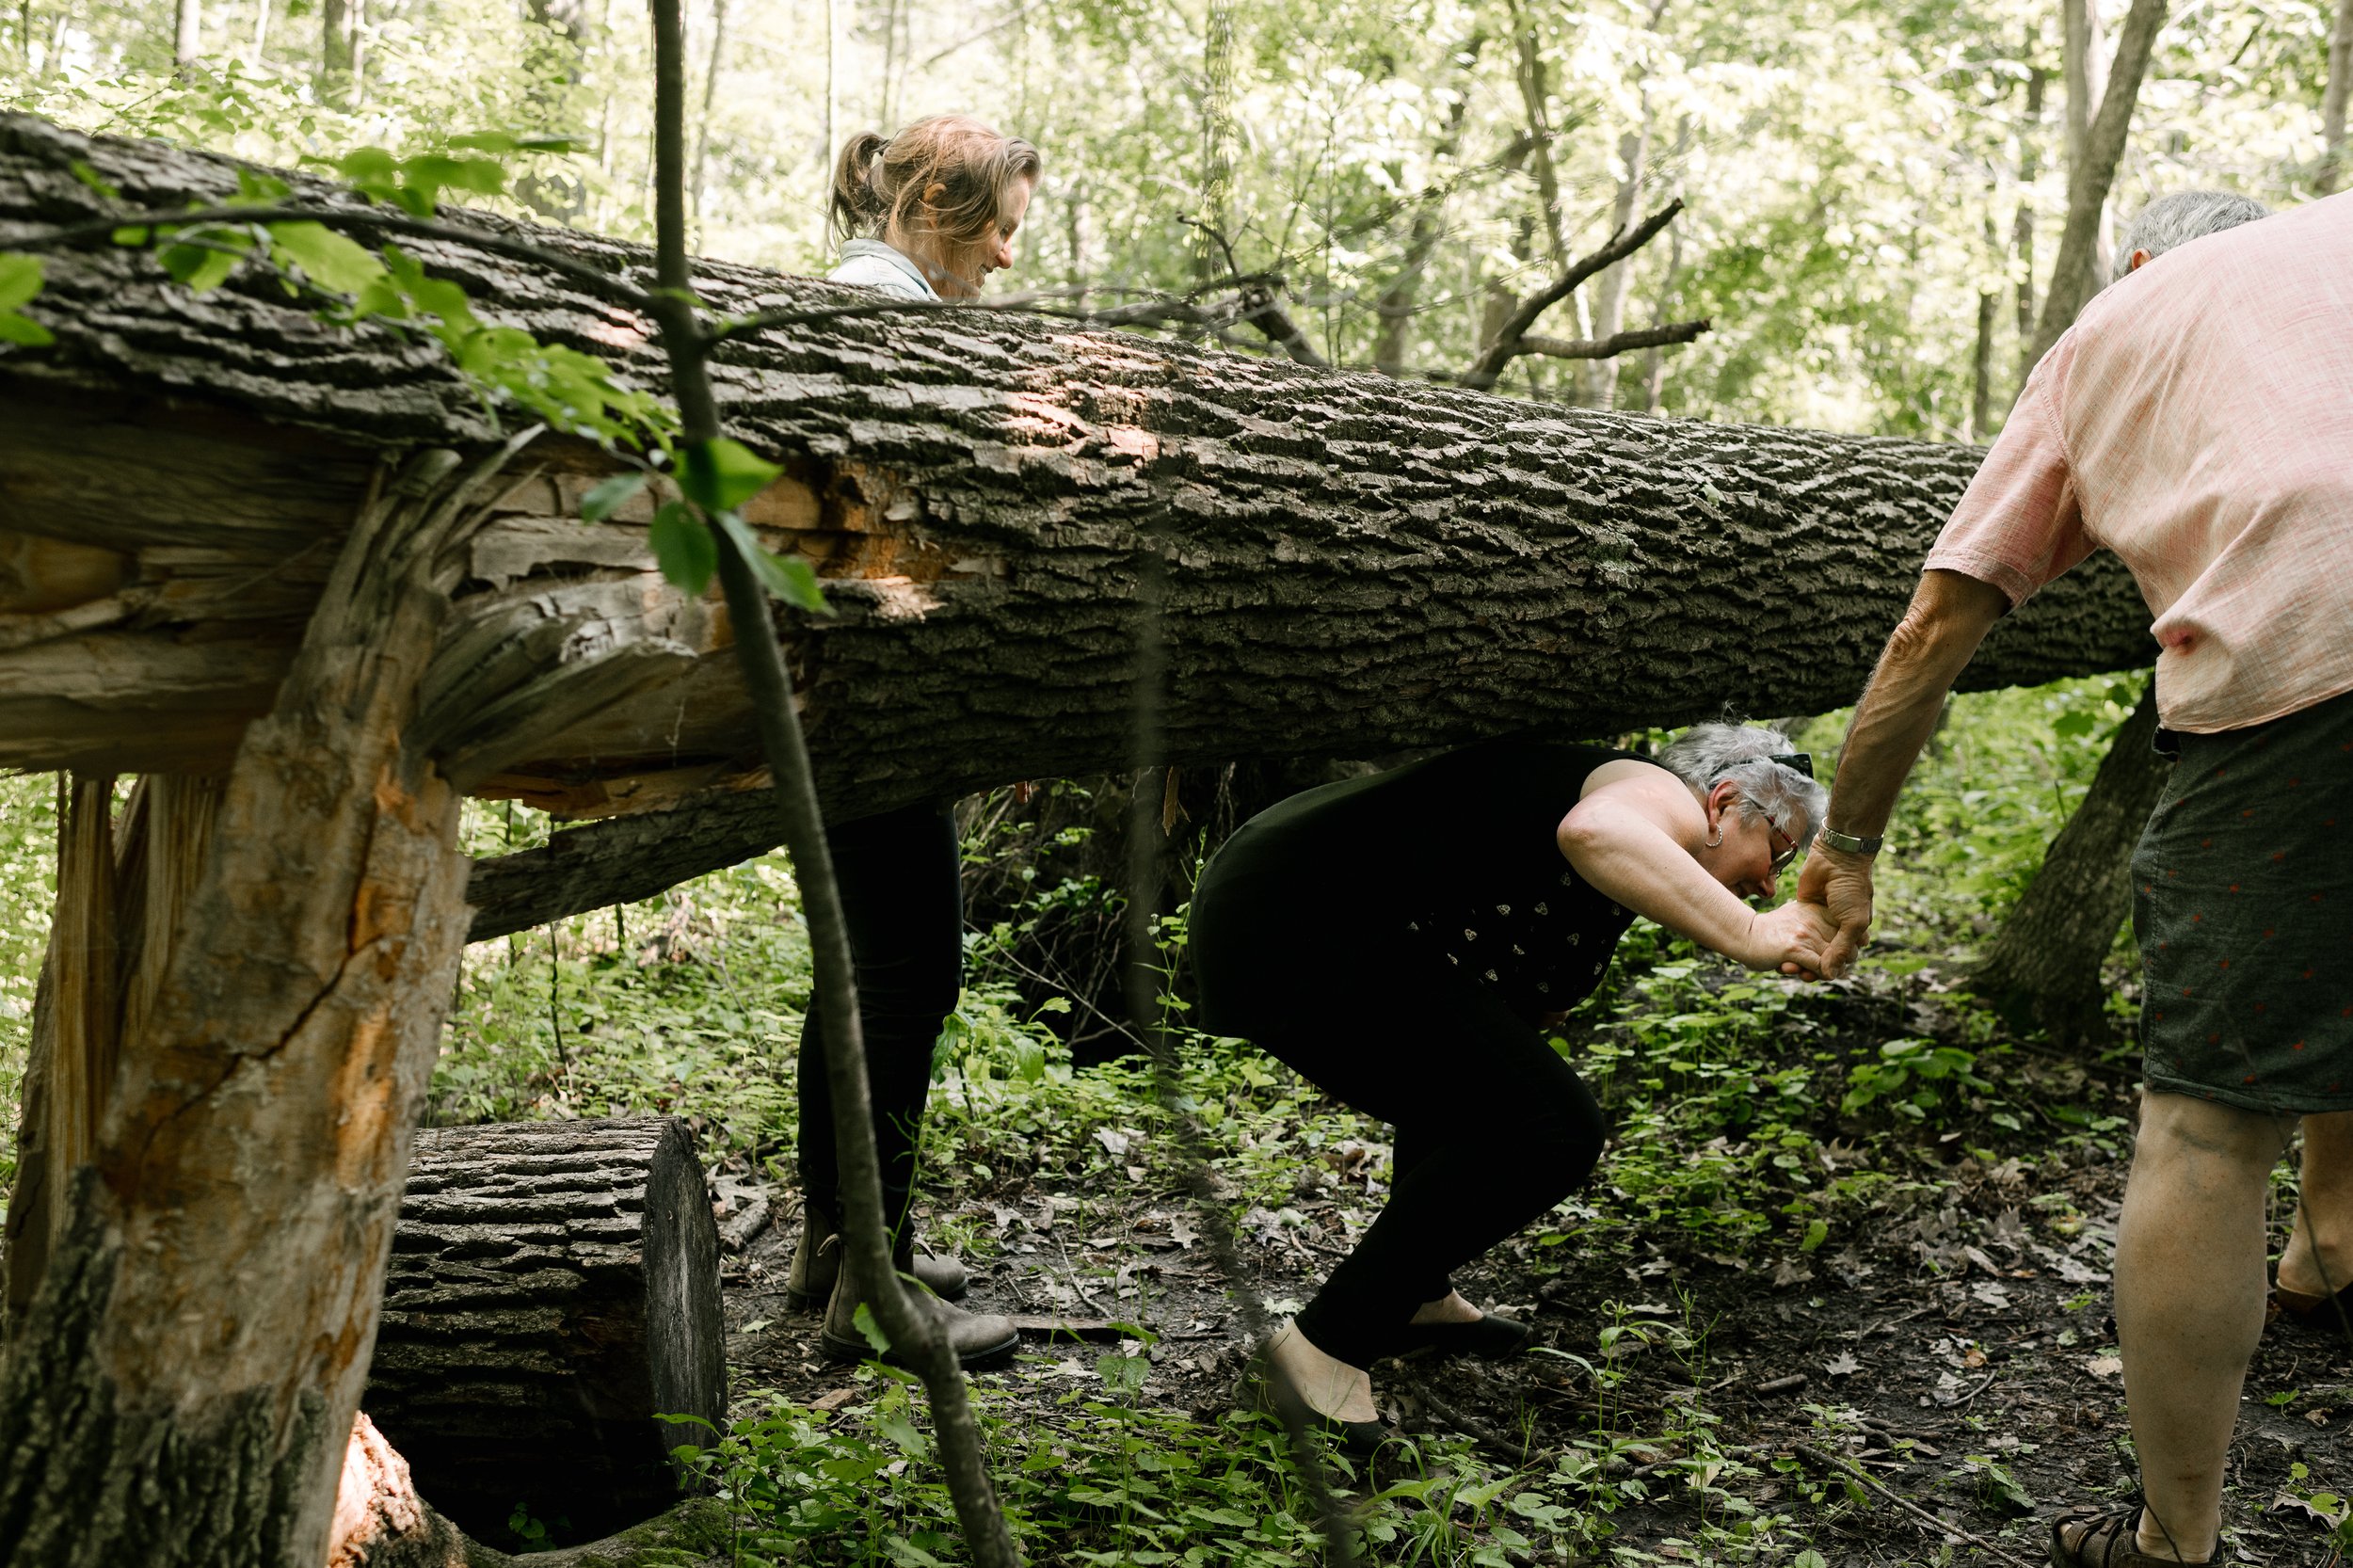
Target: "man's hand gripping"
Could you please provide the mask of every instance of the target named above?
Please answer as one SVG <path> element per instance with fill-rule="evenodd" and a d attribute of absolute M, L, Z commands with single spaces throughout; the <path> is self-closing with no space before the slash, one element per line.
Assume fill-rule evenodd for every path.
<path fill-rule="evenodd" d="M 1836 979 L 1853 964 L 1867 938 L 1873 912 L 1872 856 L 1846 854 L 1817 842 L 1807 857 L 1797 885 L 1795 902 L 1819 906 L 1834 931 L 1818 953 L 1822 978 Z"/>

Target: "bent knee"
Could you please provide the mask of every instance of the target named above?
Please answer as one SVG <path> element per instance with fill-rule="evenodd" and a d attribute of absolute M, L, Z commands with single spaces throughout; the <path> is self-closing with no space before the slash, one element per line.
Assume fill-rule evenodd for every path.
<path fill-rule="evenodd" d="M 1579 1085 L 1538 1107 L 1525 1109 L 1497 1133 L 1517 1154 L 1514 1163 L 1537 1176 L 1541 1184 L 1563 1198 L 1582 1187 L 1596 1166 L 1608 1137 L 1608 1122 L 1590 1094 Z"/>
<path fill-rule="evenodd" d="M 2196 1096 L 2149 1089 L 2142 1095 L 2136 1152 L 2153 1156 L 2217 1160 L 2268 1168 L 2285 1147 L 2298 1121 L 2295 1114 L 2257 1112 Z"/>

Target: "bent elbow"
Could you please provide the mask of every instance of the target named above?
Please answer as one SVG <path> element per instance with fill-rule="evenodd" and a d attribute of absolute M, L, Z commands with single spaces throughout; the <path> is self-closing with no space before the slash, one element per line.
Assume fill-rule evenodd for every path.
<path fill-rule="evenodd" d="M 1580 804 L 1570 811 L 1560 825 L 1557 836 L 1559 847 L 1571 865 L 1582 872 L 1623 836 L 1607 808 L 1589 802 Z"/>

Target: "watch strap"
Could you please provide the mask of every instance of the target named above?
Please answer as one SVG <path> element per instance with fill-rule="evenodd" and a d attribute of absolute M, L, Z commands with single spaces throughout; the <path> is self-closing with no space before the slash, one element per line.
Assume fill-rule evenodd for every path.
<path fill-rule="evenodd" d="M 1847 854 L 1860 856 L 1875 856 L 1883 846 L 1883 835 L 1865 838 L 1847 834 L 1825 826 L 1819 830 L 1817 837 L 1819 841 L 1832 849 Z"/>

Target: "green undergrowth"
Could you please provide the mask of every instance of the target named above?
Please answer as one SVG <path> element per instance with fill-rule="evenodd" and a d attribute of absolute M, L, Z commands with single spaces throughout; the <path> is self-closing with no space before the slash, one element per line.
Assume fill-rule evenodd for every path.
<path fill-rule="evenodd" d="M 36 990 L 56 890 L 56 778 L 53 775 L 0 776 L 0 1206 L 14 1182 L 18 1098 L 29 1039 Z"/>
<path fill-rule="evenodd" d="M 1145 1330 L 1115 1351 L 1060 1362 L 1033 1356 L 1013 1379 L 1041 1385 L 1032 1391 L 981 1384 L 972 1393 L 993 1479 L 1015 1536 L 1034 1561 L 1079 1564 L 1235 1564 L 1244 1568 L 1299 1568 L 1324 1560 L 1323 1527 L 1271 1418 L 1241 1411 L 1200 1420 L 1151 1401 L 1154 1345 Z M 1482 1457 L 1460 1437 L 1399 1437 L 1369 1461 L 1332 1460 L 1340 1517 L 1362 1551 L 1382 1563 L 1500 1568 L 1531 1561 L 1581 1560 L 1614 1538 L 1619 1513 L 1675 1494 L 1692 1504 L 1689 1539 L 1721 1560 L 1783 1560 L 1802 1544 L 1788 1514 L 1757 1509 L 1733 1488 L 1763 1474 L 1770 1459 L 1718 1448 L 1705 1409 L 1689 1405 L 1660 1428 L 1595 1431 L 1512 1465 Z M 856 1372 L 857 1397 L 829 1414 L 767 1397 L 722 1433 L 696 1431 L 684 1454 L 737 1517 L 733 1561 L 747 1568 L 796 1563 L 928 1565 L 963 1560 L 952 1501 L 936 1467 L 928 1417 L 914 1376 L 872 1362 Z M 1607 1415 L 1616 1336 L 1659 1333 L 1653 1325 L 1630 1324 L 1608 1333 L 1597 1367 Z"/>
<path fill-rule="evenodd" d="M 1807 1275 L 1894 1217 L 1947 1204 L 1964 1182 L 2001 1174 L 2038 1230 L 2061 1239 L 2083 1223 L 2067 1198 L 2066 1165 L 2121 1142 L 2085 1078 L 1967 1004 L 1951 982 L 2041 858 L 2137 693 L 2098 680 L 1961 699 L 1904 802 L 1882 878 L 1881 940 L 1856 980 L 1831 986 L 1753 976 L 1638 922 L 1599 987 L 1560 1032 L 1560 1047 L 1607 1104 L 1614 1139 L 1593 1183 L 1509 1248 L 1528 1275 L 1632 1276 L 1584 1342 L 1560 1341 L 1561 1368 L 1593 1416 L 1585 1430 L 1550 1434 L 1516 1465 L 1454 1438 L 1401 1442 L 1350 1481 L 1350 1517 L 1381 1562 L 1480 1565 L 1576 1560 L 1805 1562 L 1808 1530 L 1858 1506 L 1838 1486 L 1797 1485 L 1784 1460 L 1723 1446 L 1702 1396 L 1708 1325 L 1676 1320 L 1674 1278 L 1698 1258 L 1778 1280 Z M 922 1200 L 932 1239 L 980 1261 L 1011 1247 L 1055 1249 L 1027 1220 L 1049 1204 L 1057 1237 L 1185 1213 L 1194 1173 L 1184 1125 L 1198 1128 L 1217 1195 L 1247 1238 L 1271 1245 L 1289 1230 L 1327 1253 L 1378 1211 L 1388 1176 L 1387 1128 L 1330 1101 L 1247 1044 L 1197 1035 L 1174 1005 L 1175 1080 L 1164 1085 L 1141 1057 L 1080 1068 L 1057 1038 L 1064 1001 L 1029 1002 L 986 934 L 972 938 L 968 986 L 936 1054 Z M 469 948 L 426 1109 L 434 1124 L 652 1114 L 686 1117 L 711 1162 L 792 1185 L 799 1037 L 809 951 L 788 866 L 771 855 L 630 905 L 595 912 Z M 1241 1414 L 1199 1419 L 1167 1397 L 1169 1351 L 1141 1320 L 1118 1351 L 1057 1352 L 974 1387 L 997 1480 L 1026 1548 L 1045 1563 L 1321 1562 L 1318 1526 L 1269 1425 Z M 919 1391 L 870 1366 L 852 1402 L 829 1414 L 753 1393 L 727 1434 L 702 1434 L 702 1464 L 735 1514 L 741 1563 L 924 1563 L 963 1560 Z M 51 779 L 0 780 L 0 1141 L 11 1133 L 56 855 Z M 546 841 L 547 819 L 517 808 L 469 806 L 466 847 L 486 856 Z M 1615 1405 L 1616 1381 L 1663 1359 L 1692 1385 L 1683 1402 Z M 1824 776 L 1837 715 L 1808 727 Z M 1072 1279 L 1112 1297 L 1113 1282 L 1074 1263 Z M 1161 932 L 1172 967 L 1184 940 L 1181 916 Z M 1067 887 L 1038 890 L 1040 903 L 1106 895 Z"/>

